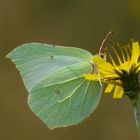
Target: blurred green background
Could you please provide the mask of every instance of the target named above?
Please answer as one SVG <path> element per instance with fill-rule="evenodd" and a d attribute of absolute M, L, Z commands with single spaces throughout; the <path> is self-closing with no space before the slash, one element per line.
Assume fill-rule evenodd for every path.
<path fill-rule="evenodd" d="M 104 1 L 102 0 L 10 0 L 0 0 L 0 59 L 1 57 L 0 66 L 0 136 L 0 140 L 88 140 L 125 140 L 123 139 L 132 140 L 137 140 L 137 133 L 132 110 L 131 104 L 127 96 L 120 100 L 113 100 L 111 95 L 103 95 L 98 109 L 87 119 L 79 125 L 67 128 L 56 129 L 52 131 L 48 130 L 47 126 L 40 121 L 30 110 L 27 104 L 27 96 L 28 94 L 25 88 L 18 72 L 10 61 L 4 58 L 6 54 L 19 45 L 30 42 L 46 42 L 54 44 L 79 47 L 91 51 L 93 54 L 96 53 L 106 33 L 112 30 L 115 32 L 111 40 L 115 43 L 126 44 L 124 43 L 130 42 L 130 39 L 140 40 L 140 0 L 115 0 L 117 1 L 109 0 Z"/>

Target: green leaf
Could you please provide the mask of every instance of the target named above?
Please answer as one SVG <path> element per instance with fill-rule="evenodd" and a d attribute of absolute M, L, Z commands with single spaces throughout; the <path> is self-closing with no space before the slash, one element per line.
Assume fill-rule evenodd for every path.
<path fill-rule="evenodd" d="M 70 47 L 52 46 L 54 45 L 35 43 L 26 44 L 19 47 L 13 50 L 7 57 L 10 58 L 14 62 L 22 77 L 25 85 L 29 93 L 28 98 L 28 103 L 32 111 L 42 120 L 47 124 L 49 128 L 64 127 L 72 125 L 79 123 L 90 115 L 94 110 L 97 106 L 100 100 L 101 94 L 102 89 L 99 82 L 85 80 L 83 77 L 83 74 L 92 72 L 93 68 L 92 64 L 92 55 L 87 51 L 82 49 Z"/>

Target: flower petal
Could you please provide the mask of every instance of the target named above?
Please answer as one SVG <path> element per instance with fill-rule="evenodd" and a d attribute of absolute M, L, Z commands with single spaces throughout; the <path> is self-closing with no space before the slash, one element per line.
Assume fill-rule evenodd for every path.
<path fill-rule="evenodd" d="M 106 54 L 108 55 L 110 60 L 111 60 L 112 65 L 115 67 L 117 66 L 111 54 L 110 53 Z"/>
<path fill-rule="evenodd" d="M 117 74 L 100 74 L 100 79 L 105 80 L 103 79 L 111 80 L 115 80 L 121 77 Z"/>
<path fill-rule="evenodd" d="M 122 63 L 119 67 L 120 70 L 123 70 L 129 72 L 130 68 L 129 67 L 129 62 L 125 61 L 127 62 Z"/>
<path fill-rule="evenodd" d="M 137 68 L 136 73 L 139 73 L 140 71 L 140 61 L 136 66 Z"/>
<path fill-rule="evenodd" d="M 123 63 L 118 53 L 114 47 L 112 47 L 113 50 L 118 60 L 119 64 Z"/>
<path fill-rule="evenodd" d="M 126 61 L 129 62 L 130 62 L 130 53 L 132 53 L 132 51 L 129 45 L 125 46 L 124 47 L 126 55 Z"/>
<path fill-rule="evenodd" d="M 137 64 L 140 53 L 139 43 L 137 42 L 132 42 L 132 54 L 130 62 L 130 68 L 133 64 Z"/>
<path fill-rule="evenodd" d="M 107 62 L 98 55 L 95 55 L 93 58 L 93 62 L 98 66 L 98 70 L 102 73 L 108 73 L 112 74 L 113 73 L 114 75 L 115 71 L 114 68 L 111 64 Z"/>
<path fill-rule="evenodd" d="M 119 47 L 122 57 L 123 62 L 126 62 L 126 58 L 125 57 L 123 47 Z"/>
<path fill-rule="evenodd" d="M 86 80 L 93 80 L 98 81 L 99 79 L 99 78 L 98 74 L 85 74 L 83 75 Z"/>
<path fill-rule="evenodd" d="M 108 84 L 104 92 L 105 93 L 111 93 L 113 90 L 115 86 L 112 84 Z"/>
<path fill-rule="evenodd" d="M 116 86 L 114 92 L 113 97 L 114 99 L 118 99 L 122 98 L 122 97 L 124 93 L 124 91 L 122 87 L 118 86 Z"/>

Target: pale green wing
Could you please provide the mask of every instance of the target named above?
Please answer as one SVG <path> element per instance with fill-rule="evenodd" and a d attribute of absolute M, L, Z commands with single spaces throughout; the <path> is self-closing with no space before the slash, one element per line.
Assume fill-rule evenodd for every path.
<path fill-rule="evenodd" d="M 98 82 L 88 81 L 83 78 L 81 74 L 84 70 L 85 69 L 91 69 L 88 65 L 84 63 L 80 63 L 66 68 L 51 75 L 47 78 L 42 81 L 36 86 L 34 87 L 28 97 L 28 102 L 30 107 L 32 111 L 48 125 L 48 127 L 52 129 L 58 127 L 64 127 L 72 125 L 79 123 L 90 115 L 94 110 L 97 106 L 100 100 L 101 94 L 101 87 L 99 83 Z"/>
<path fill-rule="evenodd" d="M 73 125 L 79 123 L 91 114 L 98 104 L 101 96 L 101 87 L 99 83 L 100 82 L 88 81 L 83 78 L 83 74 L 89 73 L 93 70 L 93 66 L 91 64 L 92 55 L 88 52 L 84 50 L 76 48 L 64 47 L 53 47 L 52 45 L 42 44 L 27 44 L 18 48 L 13 51 L 8 55 L 16 65 L 20 72 L 23 78 L 26 87 L 29 92 L 28 98 L 28 102 L 31 109 L 35 114 L 47 124 L 49 128 L 63 127 Z"/>
<path fill-rule="evenodd" d="M 29 44 L 25 44 L 14 49 L 11 53 L 7 55 L 7 57 L 12 59 L 12 60 L 16 65 L 17 69 L 19 70 L 21 75 L 23 78 L 24 83 L 28 91 L 30 91 L 32 87 L 36 85 L 37 83 L 56 71 L 70 65 L 78 63 L 82 61 L 86 61 L 86 62 L 90 63 L 92 56 L 90 53 L 85 50 L 71 47 L 66 47 L 56 46 L 48 44 L 35 43 L 31 43 Z"/>

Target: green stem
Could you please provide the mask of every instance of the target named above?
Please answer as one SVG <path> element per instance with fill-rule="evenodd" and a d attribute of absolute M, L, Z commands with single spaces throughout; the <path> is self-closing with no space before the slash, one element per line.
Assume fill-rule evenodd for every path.
<path fill-rule="evenodd" d="M 135 119 L 138 132 L 138 137 L 139 135 L 138 139 L 139 138 L 138 140 L 140 140 L 140 100 L 139 102 L 140 98 L 139 100 L 138 96 L 135 98 L 131 99 L 133 106 L 134 115 Z"/>

